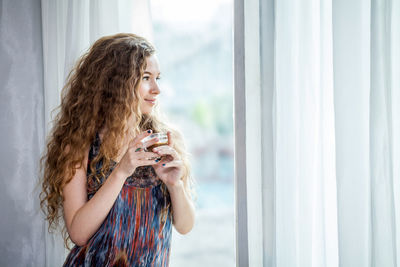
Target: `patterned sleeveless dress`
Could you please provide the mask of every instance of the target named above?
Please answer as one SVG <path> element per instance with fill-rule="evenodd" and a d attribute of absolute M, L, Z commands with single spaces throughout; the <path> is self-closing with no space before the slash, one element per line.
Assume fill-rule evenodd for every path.
<path fill-rule="evenodd" d="M 170 196 L 164 197 L 161 188 L 166 185 L 158 178 L 152 166 L 144 166 L 136 169 L 133 175 L 127 178 L 115 202 L 106 218 L 97 231 L 84 246 L 74 246 L 67 257 L 63 266 L 133 266 L 137 267 L 152 266 L 169 266 L 169 259 L 172 229 L 172 218 Z M 100 143 L 100 136 L 96 133 L 96 137 L 90 148 L 88 160 L 87 177 L 89 177 L 90 172 L 89 163 L 99 153 Z M 88 179 L 87 184 L 88 199 L 90 200 L 108 176 L 101 180 L 99 185 L 95 178 Z M 162 210 L 168 208 L 167 216 L 162 216 Z M 96 171 L 102 167 L 102 160 L 96 167 Z M 109 173 L 109 175 L 116 165 L 114 161 Z"/>

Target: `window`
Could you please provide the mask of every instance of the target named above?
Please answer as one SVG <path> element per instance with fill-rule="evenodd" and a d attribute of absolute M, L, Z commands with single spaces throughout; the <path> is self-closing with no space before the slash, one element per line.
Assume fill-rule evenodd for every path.
<path fill-rule="evenodd" d="M 162 92 L 160 96 L 162 109 L 167 112 L 168 117 L 183 133 L 192 156 L 192 165 L 195 178 L 198 184 L 196 210 L 196 223 L 194 229 L 188 235 L 182 236 L 174 230 L 171 259 L 171 266 L 235 266 L 235 230 L 234 207 L 234 173 L 233 114 L 232 17 L 233 1 L 226 0 L 190 1 L 173 1 L 151 0 L 151 6 L 155 43 L 160 61 L 162 76 L 160 83 Z"/>

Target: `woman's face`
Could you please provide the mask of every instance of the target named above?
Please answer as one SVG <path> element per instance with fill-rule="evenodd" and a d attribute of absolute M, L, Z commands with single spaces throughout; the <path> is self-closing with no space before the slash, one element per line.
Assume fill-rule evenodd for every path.
<path fill-rule="evenodd" d="M 158 82 L 160 78 L 160 73 L 158 60 L 156 56 L 152 55 L 146 59 L 147 65 L 146 69 L 145 69 L 139 89 L 139 94 L 144 101 L 140 104 L 140 109 L 143 114 L 149 114 L 152 110 L 157 100 L 157 97 L 160 93 Z"/>

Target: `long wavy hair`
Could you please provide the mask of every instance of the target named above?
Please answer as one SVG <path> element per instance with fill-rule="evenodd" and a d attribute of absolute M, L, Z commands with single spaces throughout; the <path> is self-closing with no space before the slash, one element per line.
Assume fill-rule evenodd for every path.
<path fill-rule="evenodd" d="M 99 153 L 90 164 L 91 172 L 104 177 L 109 171 L 113 160 L 117 157 L 126 137 L 135 136 L 141 132 L 151 128 L 154 132 L 171 131 L 174 141 L 174 148 L 183 160 L 184 168 L 183 180 L 185 188 L 191 197 L 195 199 L 194 180 L 191 174 L 189 157 L 182 136 L 179 131 L 173 128 L 158 111 L 157 105 L 150 114 L 142 114 L 139 108 L 143 100 L 138 91 L 146 65 L 146 58 L 156 53 L 154 46 L 142 37 L 134 34 L 121 33 L 100 38 L 91 47 L 78 61 L 67 77 L 67 81 L 61 92 L 61 104 L 57 107 L 58 112 L 53 122 L 53 126 L 46 140 L 46 149 L 40 160 L 41 184 L 42 190 L 39 196 L 41 209 L 45 214 L 48 221 L 48 231 L 56 230 L 60 225 L 63 207 L 63 188 L 72 180 L 77 168 L 81 167 L 87 150 L 92 143 L 96 135 L 104 126 L 107 130 L 104 135 Z M 65 245 L 68 249 L 70 239 L 64 223 L 61 231 Z M 100 172 L 95 171 L 95 166 L 101 159 L 103 163 Z M 168 194 L 165 184 L 161 185 L 165 199 Z M 170 206 L 168 205 L 161 214 L 166 215 Z M 99 183 L 101 177 L 95 177 Z"/>

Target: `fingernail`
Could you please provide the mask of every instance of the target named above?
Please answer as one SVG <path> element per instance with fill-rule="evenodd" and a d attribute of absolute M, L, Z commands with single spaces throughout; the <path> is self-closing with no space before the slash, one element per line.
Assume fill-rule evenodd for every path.
<path fill-rule="evenodd" d="M 148 130 L 147 133 L 151 133 L 151 130 Z"/>

